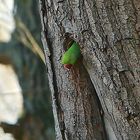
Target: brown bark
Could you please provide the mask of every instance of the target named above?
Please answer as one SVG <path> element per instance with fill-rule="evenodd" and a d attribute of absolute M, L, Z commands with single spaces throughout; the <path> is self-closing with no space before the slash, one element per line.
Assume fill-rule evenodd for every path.
<path fill-rule="evenodd" d="M 108 136 L 108 139 L 127 140 L 138 140 L 140 137 L 140 118 L 139 114 L 140 102 L 140 52 L 139 33 L 140 21 L 139 17 L 140 13 L 140 3 L 136 0 L 58 0 L 40 0 L 40 8 L 43 30 L 43 40 L 49 79 L 53 103 L 53 109 L 56 127 L 55 128 L 57 133 L 55 138 L 58 140 L 95 140 L 93 139 L 101 140 L 106 139 L 102 119 L 102 115 L 103 115 Z M 69 33 L 71 38 L 72 38 L 80 44 L 83 60 L 81 60 L 80 65 L 74 66 L 73 70 L 67 71 L 65 70 L 60 62 L 61 57 L 64 52 L 63 45 L 66 33 Z M 99 104 L 96 94 L 99 98 L 100 102 Z M 102 110 L 100 104 L 101 102 Z M 114 131 L 109 131 L 111 129 Z"/>

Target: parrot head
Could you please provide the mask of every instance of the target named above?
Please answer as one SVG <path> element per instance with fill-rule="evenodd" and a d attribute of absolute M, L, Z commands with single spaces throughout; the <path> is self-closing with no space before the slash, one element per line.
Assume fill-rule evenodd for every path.
<path fill-rule="evenodd" d="M 63 65 L 64 63 L 64 68 L 69 69 L 75 64 L 81 55 L 80 48 L 79 46 L 75 41 L 71 46 L 63 55 L 61 61 Z"/>

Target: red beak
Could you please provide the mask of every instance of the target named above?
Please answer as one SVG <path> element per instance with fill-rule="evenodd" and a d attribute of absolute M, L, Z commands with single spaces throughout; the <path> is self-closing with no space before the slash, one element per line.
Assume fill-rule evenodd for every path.
<path fill-rule="evenodd" d="M 64 68 L 70 70 L 72 66 L 72 64 L 64 64 Z"/>

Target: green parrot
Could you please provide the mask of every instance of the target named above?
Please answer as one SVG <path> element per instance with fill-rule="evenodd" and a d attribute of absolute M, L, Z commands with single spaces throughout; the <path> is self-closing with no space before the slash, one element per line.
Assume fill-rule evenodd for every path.
<path fill-rule="evenodd" d="M 81 53 L 79 45 L 75 42 L 74 41 L 70 48 L 66 51 L 62 57 L 61 61 L 62 63 L 63 65 L 64 63 L 64 68 L 69 69 L 75 64 L 80 57 L 81 55 Z"/>

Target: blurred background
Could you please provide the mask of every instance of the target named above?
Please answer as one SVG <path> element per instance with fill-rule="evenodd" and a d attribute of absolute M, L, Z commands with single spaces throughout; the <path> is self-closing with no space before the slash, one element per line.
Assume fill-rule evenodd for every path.
<path fill-rule="evenodd" d="M 47 72 L 45 65 L 45 59 L 42 46 L 40 37 L 41 29 L 40 19 L 38 7 L 38 0 L 0 0 L 0 140 L 55 140 L 54 128 L 54 124 L 51 105 L 51 97 L 50 92 L 48 87 Z"/>

